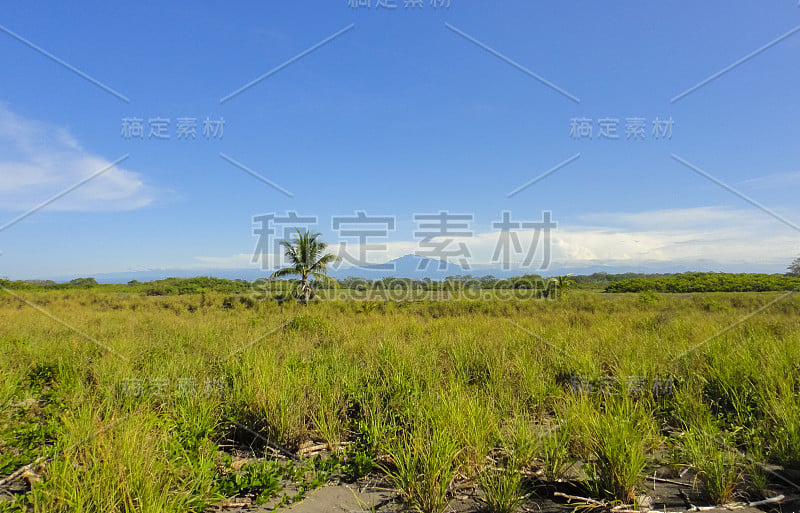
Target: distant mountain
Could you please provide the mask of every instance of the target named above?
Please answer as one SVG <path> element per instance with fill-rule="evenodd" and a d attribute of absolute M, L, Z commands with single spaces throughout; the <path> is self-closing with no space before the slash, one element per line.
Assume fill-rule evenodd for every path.
<path fill-rule="evenodd" d="M 470 269 L 466 269 L 461 266 L 440 260 L 409 254 L 382 264 L 373 265 L 362 267 L 355 267 L 333 270 L 330 274 L 336 278 L 359 277 L 373 280 L 377 280 L 389 277 L 441 280 L 449 276 L 470 274 Z"/>
<path fill-rule="evenodd" d="M 473 266 L 467 269 L 453 263 L 410 254 L 387 262 L 391 268 L 385 269 L 378 265 L 337 269 L 329 269 L 329 274 L 338 279 L 353 277 L 360 277 L 372 280 L 377 280 L 389 277 L 441 280 L 449 276 L 465 275 L 470 274 L 477 277 L 489 275 L 502 278 L 532 274 L 547 276 L 569 274 L 588 275 L 600 272 L 611 274 L 621 274 L 629 272 L 654 273 L 677 273 L 703 270 L 708 271 L 723 271 L 709 262 L 707 266 L 699 265 L 690 266 L 671 262 L 636 266 L 623 266 L 589 265 L 581 267 L 552 267 L 546 270 L 535 268 L 503 270 L 492 266 Z M 252 282 L 257 279 L 267 277 L 271 271 L 255 268 L 217 269 L 170 269 L 135 271 L 97 274 L 93 276 L 100 283 L 126 283 L 133 280 L 147 282 L 172 277 L 185 278 L 201 276 L 209 276 L 234 280 L 241 279 Z M 734 268 L 730 266 L 724 270 L 728 272 L 765 272 L 743 264 Z M 49 278 L 55 281 L 62 282 L 69 281 L 80 276 L 73 275 Z"/>
<path fill-rule="evenodd" d="M 339 279 L 349 277 L 362 277 L 372 280 L 376 280 L 388 277 L 396 277 L 441 280 L 448 276 L 470 274 L 471 271 L 460 266 L 434 259 L 419 257 L 415 255 L 407 255 L 386 263 L 362 267 L 353 267 L 337 269 L 330 269 L 328 274 Z M 200 276 L 209 276 L 228 279 L 243 279 L 251 282 L 257 279 L 269 276 L 271 271 L 255 268 L 219 269 L 170 269 L 104 273 L 93 275 L 99 283 L 126 283 L 133 280 L 141 282 L 148 282 L 173 277 L 184 278 Z M 77 276 L 63 276 L 52 278 L 56 281 L 69 281 Z M 388 265 L 389 269 L 381 267 Z"/>

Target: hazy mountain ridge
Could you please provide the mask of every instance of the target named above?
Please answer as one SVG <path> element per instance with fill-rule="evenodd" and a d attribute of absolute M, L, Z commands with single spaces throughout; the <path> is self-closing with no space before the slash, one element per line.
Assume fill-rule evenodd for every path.
<path fill-rule="evenodd" d="M 504 270 L 493 266 L 472 266 L 468 269 L 456 264 L 410 254 L 387 262 L 393 265 L 393 269 L 383 269 L 380 264 L 363 267 L 329 268 L 329 275 L 338 279 L 357 277 L 375 280 L 391 277 L 421 279 L 442 280 L 449 276 L 470 275 L 478 277 L 491 275 L 500 278 L 506 278 L 531 274 L 546 276 L 569 274 L 588 275 L 600 272 L 611 274 L 621 274 L 633 272 L 652 273 L 675 273 L 697 271 L 699 269 L 673 263 L 630 267 L 597 265 L 582 267 L 553 267 L 543 270 L 536 267 Z M 268 277 L 272 271 L 255 268 L 244 268 L 218 269 L 213 268 L 199 269 L 160 269 L 106 273 L 97 273 L 92 276 L 100 283 L 127 283 L 133 280 L 146 282 L 169 278 L 188 278 L 200 276 L 208 276 L 233 280 L 240 279 L 252 282 L 257 279 Z M 50 280 L 60 282 L 68 281 L 82 276 L 73 275 L 40 278 L 43 280 Z M 760 272 L 743 264 L 740 269 L 726 269 L 725 272 Z M 701 271 L 720 272 L 709 263 L 709 268 Z M 24 277 L 16 277 L 13 279 L 27 279 Z"/>

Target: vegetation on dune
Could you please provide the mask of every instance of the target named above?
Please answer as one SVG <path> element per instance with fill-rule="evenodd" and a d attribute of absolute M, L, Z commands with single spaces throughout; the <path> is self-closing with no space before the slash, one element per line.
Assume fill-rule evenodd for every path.
<path fill-rule="evenodd" d="M 359 293 L 365 298 L 382 296 L 391 297 L 395 291 L 414 292 L 421 298 L 449 297 L 456 296 L 479 300 L 479 291 L 536 291 L 536 298 L 555 296 L 570 289 L 583 290 L 602 290 L 609 293 L 652 292 L 676 293 L 725 292 L 759 292 L 796 290 L 800 285 L 800 258 L 794 262 L 786 275 L 774 274 L 689 273 L 673 274 L 646 274 L 638 273 L 610 274 L 601 272 L 588 275 L 572 275 L 549 277 L 531 274 L 500 279 L 490 275 L 484 276 L 458 275 L 439 280 L 390 277 L 374 280 L 355 277 L 336 279 L 324 275 L 325 269 L 336 258 L 330 255 L 323 259 L 324 243 L 317 240 L 318 234 L 298 234 L 309 239 L 303 243 L 306 250 L 296 245 L 300 239 L 285 243 L 285 249 L 292 251 L 291 266 L 279 271 L 270 278 L 259 279 L 252 283 L 240 279 L 232 280 L 212 277 L 170 278 L 148 282 L 131 281 L 127 285 L 111 284 L 98 284 L 94 278 L 79 278 L 63 283 L 46 280 L 16 280 L 0 279 L 0 287 L 12 290 L 68 290 L 93 289 L 99 291 L 159 296 L 225 292 L 231 294 L 244 294 L 253 292 L 262 298 L 277 294 L 291 295 L 300 290 L 307 290 L 311 297 L 334 297 L 334 289 L 345 290 L 350 298 L 357 297 Z M 410 297 L 414 294 L 395 294 L 399 298 Z M 313 251 L 317 259 L 309 258 L 309 264 L 302 259 L 312 256 Z M 319 275 L 319 280 L 313 280 L 315 272 Z"/>
<path fill-rule="evenodd" d="M 33 466 L 18 499 L 36 511 L 198 511 L 233 494 L 268 500 L 294 500 L 283 487 L 285 479 L 297 480 L 304 491 L 336 475 L 353 480 L 369 472 L 387 472 L 410 505 L 423 511 L 441 511 L 453 496 L 452 482 L 465 476 L 480 485 L 490 510 L 509 511 L 531 483 L 517 481 L 518 470 L 541 481 L 543 491 L 561 479 L 571 481 L 593 497 L 626 502 L 635 501 L 643 476 L 664 462 L 691 468 L 697 477 L 697 501 L 721 502 L 740 497 L 758 497 L 766 486 L 758 462 L 800 467 L 800 297 L 763 294 L 656 295 L 654 299 L 576 291 L 555 301 L 320 302 L 279 306 L 274 301 L 228 302 L 230 294 L 209 292 L 161 297 L 92 290 L 21 291 L 16 294 L 67 323 L 58 323 L 7 292 L 0 295 L 0 470 L 0 477 L 42 457 L 52 458 Z M 292 453 L 311 444 L 331 448 L 335 456 L 277 467 L 267 462 L 277 454 Z M 238 447 L 261 459 L 253 466 L 231 468 L 229 447 Z"/>
<path fill-rule="evenodd" d="M 93 289 L 97 291 L 159 296 L 197 294 L 204 292 L 216 292 L 243 293 L 251 290 L 251 284 L 244 280 L 232 280 L 204 276 L 189 278 L 169 278 L 147 282 L 130 281 L 126 284 L 99 284 L 95 278 L 78 278 L 61 284 L 50 280 L 16 280 L 0 279 L 0 286 L 7 289 L 24 291 Z"/>
<path fill-rule="evenodd" d="M 154 296 L 196 294 L 204 292 L 215 292 L 242 293 L 250 291 L 250 284 L 244 280 L 230 280 L 211 277 L 197 277 L 193 278 L 169 278 L 145 283 L 129 282 L 128 286 L 147 295 Z"/>
<path fill-rule="evenodd" d="M 751 292 L 788 291 L 800 289 L 800 277 L 779 275 L 759 274 L 701 273 L 686 273 L 667 277 L 653 279 L 645 278 L 637 278 L 615 282 L 606 287 L 605 291 L 610 293 L 651 291 L 667 293 L 729 292 Z"/>

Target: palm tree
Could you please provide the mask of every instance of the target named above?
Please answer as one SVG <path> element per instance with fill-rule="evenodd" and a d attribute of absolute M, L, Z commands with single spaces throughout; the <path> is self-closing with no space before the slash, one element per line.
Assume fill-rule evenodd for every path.
<path fill-rule="evenodd" d="M 557 276 L 551 280 L 555 281 L 560 289 L 566 289 L 574 285 L 575 285 L 575 280 L 568 279 L 575 274 L 570 272 L 569 274 L 561 276 Z"/>
<path fill-rule="evenodd" d="M 568 289 L 575 285 L 575 280 L 568 279 L 575 274 L 571 273 L 561 276 L 554 277 L 549 280 L 548 284 L 550 289 L 555 289 L 547 292 L 553 292 L 558 295 L 559 291 L 562 295 L 565 295 Z"/>
<path fill-rule="evenodd" d="M 327 265 L 337 260 L 337 256 L 324 252 L 328 244 L 318 240 L 319 233 L 302 232 L 296 228 L 297 234 L 293 241 L 282 241 L 281 245 L 285 248 L 285 254 L 291 266 L 276 270 L 270 277 L 275 278 L 291 275 L 300 275 L 300 280 L 294 290 L 294 295 L 306 306 L 314 296 L 314 286 L 308 277 L 313 277 L 315 281 L 336 281 L 331 277 L 326 275 Z"/>

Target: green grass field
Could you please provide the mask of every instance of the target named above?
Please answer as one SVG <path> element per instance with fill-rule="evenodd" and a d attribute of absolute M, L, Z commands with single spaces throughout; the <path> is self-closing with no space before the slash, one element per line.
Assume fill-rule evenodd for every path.
<path fill-rule="evenodd" d="M 322 301 L 306 307 L 213 294 L 152 297 L 134 294 L 86 291 L 0 291 L 0 478 L 28 464 L 24 488 L 15 492 L 16 502 L 0 502 L 0 511 L 126 511 L 159 512 L 200 511 L 232 495 L 280 496 L 278 480 L 301 482 L 301 491 L 284 502 L 334 476 L 355 479 L 367 473 L 388 474 L 410 506 L 425 511 L 443 511 L 451 497 L 450 485 L 456 477 L 479 482 L 492 511 L 510 510 L 524 488 L 567 480 L 593 498 L 635 504 L 644 476 L 655 467 L 691 468 L 698 478 L 698 492 L 710 503 L 762 498 L 766 485 L 762 462 L 800 468 L 800 296 L 777 293 L 609 294 L 576 291 L 557 300 L 392 301 Z M 250 447 L 263 461 L 235 472 L 231 467 L 231 446 Z M 295 461 L 285 458 L 310 442 L 327 445 L 333 457 Z"/>

